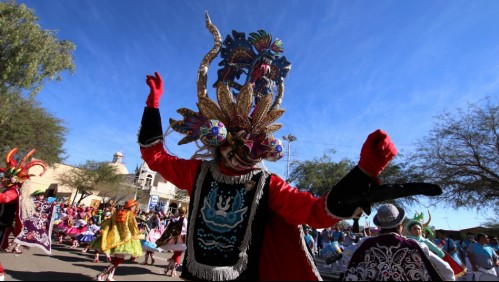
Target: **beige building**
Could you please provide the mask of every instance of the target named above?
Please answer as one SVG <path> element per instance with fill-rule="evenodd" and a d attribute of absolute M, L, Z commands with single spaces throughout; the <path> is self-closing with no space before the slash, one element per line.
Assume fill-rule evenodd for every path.
<path fill-rule="evenodd" d="M 143 162 L 140 168 L 136 169 L 134 182 L 140 187 L 141 191 L 145 196 L 138 199 L 141 204 L 141 208 L 144 210 L 149 210 L 155 208 L 170 212 L 170 213 L 175 214 L 177 209 L 182 206 L 184 206 L 188 208 L 189 198 L 186 193 L 179 189 L 174 185 L 166 180 L 156 172 L 151 170 L 145 162 Z"/>
<path fill-rule="evenodd" d="M 123 154 L 118 151 L 113 156 L 113 161 L 109 163 L 114 165 L 119 173 L 126 176 L 126 180 L 123 185 L 136 187 L 135 195 L 129 195 L 139 201 L 141 210 L 159 209 L 173 213 L 181 206 L 187 206 L 189 201 L 189 197 L 171 183 L 164 180 L 160 175 L 153 171 L 144 163 L 131 175 L 123 162 Z M 31 193 L 39 189 L 46 191 L 46 197 L 56 197 L 57 200 L 71 204 L 75 198 L 79 200 L 80 194 L 76 195 L 76 188 L 61 185 L 58 180 L 59 176 L 73 169 L 79 169 L 73 166 L 57 163 L 47 169 L 46 173 L 40 177 L 41 167 L 37 166 L 32 167 L 30 173 L 36 175 L 31 177 L 31 181 L 25 186 L 29 189 Z M 99 196 L 98 192 L 94 192 L 92 195 L 88 196 L 80 202 L 86 206 L 97 206 L 110 199 Z"/>

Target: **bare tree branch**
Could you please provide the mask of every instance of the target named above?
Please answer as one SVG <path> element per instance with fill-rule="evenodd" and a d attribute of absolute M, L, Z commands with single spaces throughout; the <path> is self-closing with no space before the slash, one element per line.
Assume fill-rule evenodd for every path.
<path fill-rule="evenodd" d="M 478 210 L 490 207 L 498 209 L 499 199 L 499 106 L 492 104 L 489 98 L 484 98 L 484 105 L 468 104 L 468 109 L 457 109 L 456 115 L 446 112 L 437 116 L 434 126 L 427 136 L 419 141 L 416 151 L 409 158 L 409 163 L 413 164 L 411 169 L 428 180 L 441 186 L 445 192 L 439 199 L 456 208 L 461 207 L 475 208 Z"/>

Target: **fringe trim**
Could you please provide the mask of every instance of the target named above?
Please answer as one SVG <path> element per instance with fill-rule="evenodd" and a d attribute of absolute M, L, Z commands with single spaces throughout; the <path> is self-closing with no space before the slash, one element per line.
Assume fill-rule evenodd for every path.
<path fill-rule="evenodd" d="M 50 250 L 45 249 L 40 247 L 40 244 L 30 243 L 22 241 L 21 242 L 18 238 L 14 239 L 14 242 L 21 244 L 20 245 L 32 247 L 37 247 L 43 250 L 46 254 L 51 255 L 52 236 L 53 228 L 54 224 L 53 224 L 55 217 L 55 205 L 52 205 L 52 216 L 50 221 L 48 233 L 47 233 L 49 237 L 50 247 L 49 245 Z"/>
<path fill-rule="evenodd" d="M 163 143 L 164 142 L 162 138 L 161 138 L 159 139 L 158 139 L 152 142 L 147 144 L 143 144 L 139 142 L 138 143 L 141 147 L 146 148 L 148 148 L 154 146 L 159 143 Z"/>
<path fill-rule="evenodd" d="M 300 240 L 299 244 L 306 257 L 308 263 L 314 274 L 318 280 L 319 281 L 323 281 L 319 271 L 314 262 L 314 258 L 312 256 L 309 252 L 307 248 L 305 240 L 305 236 L 302 225 L 297 225 L 300 236 Z"/>
<path fill-rule="evenodd" d="M 25 220 L 31 217 L 35 214 L 36 210 L 36 208 L 33 199 L 32 199 L 30 194 L 31 186 L 31 181 L 25 181 L 19 190 L 21 191 L 20 196 L 19 194 L 20 199 L 21 213 L 21 220 Z"/>
<path fill-rule="evenodd" d="M 234 280 L 239 277 L 242 272 L 247 269 L 248 259 L 247 251 L 250 245 L 252 236 L 251 228 L 259 202 L 262 197 L 266 180 L 271 175 L 266 170 L 255 170 L 245 175 L 237 176 L 230 176 L 224 175 L 220 172 L 216 161 L 204 161 L 201 166 L 200 173 L 196 182 L 196 190 L 194 194 L 194 202 L 193 209 L 191 216 L 195 217 L 198 213 L 201 203 L 200 197 L 203 183 L 207 173 L 211 170 L 213 178 L 217 181 L 227 184 L 241 184 L 249 180 L 258 173 L 262 171 L 262 176 L 257 184 L 256 191 L 246 229 L 246 232 L 240 248 L 239 259 L 235 265 L 231 266 L 215 267 L 197 262 L 195 258 L 194 241 L 194 223 L 189 225 L 188 239 L 186 260 L 187 268 L 195 277 L 212 281 L 229 280 Z"/>
<path fill-rule="evenodd" d="M 329 197 L 329 193 L 331 193 L 332 192 L 328 192 L 327 196 L 324 198 L 326 199 L 324 202 L 324 207 L 328 215 L 336 219 L 344 220 L 353 218 L 356 215 L 364 211 L 363 210 L 363 209 L 359 207 L 355 209 L 354 213 L 350 216 L 348 217 L 344 217 L 338 216 L 332 213 L 329 209 L 327 205 L 327 198 Z"/>
<path fill-rule="evenodd" d="M 219 169 L 218 164 L 217 162 L 210 162 L 210 168 L 212 172 L 213 176 L 216 181 L 221 182 L 227 184 L 241 184 L 246 182 L 252 179 L 256 174 L 264 170 L 257 169 L 253 170 L 248 173 L 244 175 L 236 176 L 230 176 L 222 174 Z"/>
<path fill-rule="evenodd" d="M 47 249 L 39 247 L 42 245 L 35 243 L 30 243 L 22 241 L 21 242 L 18 238 L 14 239 L 14 242 L 19 244 L 23 246 L 33 247 L 37 247 L 43 250 L 46 254 L 51 255 L 51 249 L 49 252 Z"/>

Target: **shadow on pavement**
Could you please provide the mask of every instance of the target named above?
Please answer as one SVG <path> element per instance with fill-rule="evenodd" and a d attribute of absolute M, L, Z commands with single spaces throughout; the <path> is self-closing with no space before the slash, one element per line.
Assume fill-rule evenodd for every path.
<path fill-rule="evenodd" d="M 109 264 L 109 263 L 104 264 L 100 263 L 101 264 L 94 264 L 90 265 L 86 264 L 72 264 L 77 267 L 81 267 L 94 270 L 98 272 L 100 272 L 104 270 Z M 122 269 L 121 268 L 121 264 L 119 268 L 118 266 L 118 270 Z"/>
<path fill-rule="evenodd" d="M 60 244 L 52 244 L 51 247 L 53 249 L 60 250 L 67 249 L 69 246 L 64 245 Z"/>
<path fill-rule="evenodd" d="M 148 268 L 137 266 L 139 267 L 133 266 L 120 264 L 116 270 L 116 275 L 130 275 L 151 274 L 157 274 L 148 269 Z M 88 269 L 92 269 L 98 272 L 102 271 L 110 264 L 99 264 L 101 265 L 95 264 L 91 265 L 85 264 L 73 264 L 74 266 L 88 268 Z"/>
<path fill-rule="evenodd" d="M 42 271 L 38 272 L 34 272 L 18 271 L 8 270 L 8 275 L 10 275 L 13 279 L 23 281 L 88 281 L 92 279 L 92 277 L 83 274 L 75 273 L 71 273 L 48 271 L 44 272 Z"/>
<path fill-rule="evenodd" d="M 65 256 L 57 255 L 50 255 L 50 257 L 55 259 L 62 260 L 68 262 L 82 262 L 82 258 L 78 257 Z M 46 256 L 48 255 L 38 254 L 31 254 L 34 256 Z"/>

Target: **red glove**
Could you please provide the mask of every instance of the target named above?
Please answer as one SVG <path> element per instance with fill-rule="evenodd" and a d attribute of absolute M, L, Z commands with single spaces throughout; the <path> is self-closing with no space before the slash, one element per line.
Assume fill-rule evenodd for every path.
<path fill-rule="evenodd" d="M 368 136 L 361 150 L 360 159 L 358 165 L 361 168 L 371 175 L 370 176 L 374 177 L 378 176 L 389 163 L 397 154 L 397 150 L 391 140 L 387 133 L 379 129 L 372 133 Z"/>
<path fill-rule="evenodd" d="M 147 107 L 154 108 L 159 108 L 159 101 L 163 93 L 163 82 L 161 77 L 159 73 L 155 71 L 155 76 L 147 75 L 146 83 L 147 83 L 150 88 L 150 92 L 146 102 Z"/>

